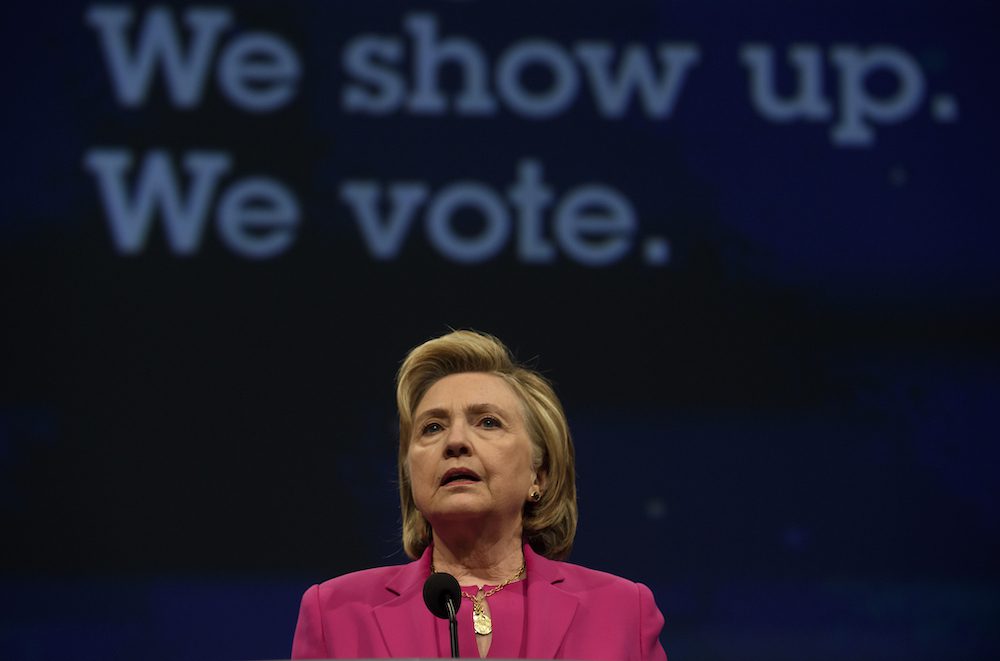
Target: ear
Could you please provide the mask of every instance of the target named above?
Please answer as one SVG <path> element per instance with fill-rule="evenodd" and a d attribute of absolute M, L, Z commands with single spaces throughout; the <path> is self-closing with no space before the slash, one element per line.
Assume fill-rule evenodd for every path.
<path fill-rule="evenodd" d="M 533 472 L 532 488 L 537 490 L 544 494 L 547 484 L 547 472 L 543 469 L 540 468 Z"/>
<path fill-rule="evenodd" d="M 543 469 L 536 470 L 534 484 L 543 490 L 546 486 L 547 482 L 547 471 Z"/>

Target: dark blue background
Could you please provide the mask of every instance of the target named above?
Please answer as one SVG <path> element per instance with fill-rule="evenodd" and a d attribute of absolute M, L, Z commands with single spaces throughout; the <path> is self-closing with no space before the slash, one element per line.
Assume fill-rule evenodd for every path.
<path fill-rule="evenodd" d="M 243 659 L 287 657 L 301 592 L 310 584 L 347 571 L 405 560 L 398 543 L 393 375 L 406 349 L 453 326 L 493 331 L 554 380 L 565 403 L 577 445 L 581 520 L 573 561 L 650 584 L 667 621 L 662 640 L 671 659 L 991 659 L 1000 654 L 1000 497 L 995 422 L 1000 390 L 997 164 L 996 23 L 989 1 L 766 2 L 508 3 L 231 3 L 236 34 L 269 30 L 292 44 L 304 64 L 298 92 L 287 108 L 256 116 L 234 109 L 213 84 L 196 110 L 176 110 L 158 78 L 140 109 L 119 106 L 85 3 L 9 5 L 3 12 L 3 207 L 0 249 L 4 317 L 0 358 L 0 657 L 14 659 Z M 581 40 L 697 43 L 702 54 L 670 119 L 652 120 L 635 109 L 616 122 L 597 115 L 585 84 L 568 113 L 538 122 L 504 111 L 492 118 L 356 115 L 341 108 L 343 45 L 364 32 L 407 38 L 402 17 L 417 10 L 436 15 L 441 36 L 474 39 L 494 64 L 507 46 L 533 36 L 568 47 Z M 613 186 L 634 204 L 642 235 L 667 236 L 673 257 L 664 268 L 644 264 L 640 245 L 610 267 L 586 268 L 563 255 L 550 265 L 522 264 L 511 245 L 488 262 L 465 266 L 440 256 L 416 222 L 396 261 L 372 258 L 338 189 L 348 179 L 423 180 L 434 190 L 470 178 L 505 192 L 521 159 L 537 158 L 557 196 L 585 181 Z M 293 248 L 273 259 L 253 262 L 229 251 L 209 226 L 200 250 L 184 258 L 168 251 L 159 224 L 138 256 L 116 253 L 94 178 L 81 165 L 88 149 L 107 147 L 227 150 L 239 176 L 264 173 L 291 187 L 303 211 Z M 782 54 L 791 44 L 893 46 L 913 56 L 927 81 L 927 98 L 911 118 L 877 127 L 873 146 L 848 148 L 831 143 L 829 122 L 773 124 L 754 111 L 738 49 L 751 41 L 775 46 L 784 93 L 795 83 Z M 929 100 L 938 93 L 955 97 L 958 121 L 935 122 Z M 837 99 L 836 69 L 826 60 L 824 94 Z"/>

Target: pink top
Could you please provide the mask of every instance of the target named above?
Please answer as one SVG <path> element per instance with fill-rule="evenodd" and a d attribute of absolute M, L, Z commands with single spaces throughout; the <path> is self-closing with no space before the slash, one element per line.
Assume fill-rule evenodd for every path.
<path fill-rule="evenodd" d="M 525 544 L 526 578 L 489 598 L 495 626 L 489 657 L 621 661 L 667 661 L 659 639 L 664 621 L 647 587 L 619 577 L 539 556 Z M 422 586 L 430 574 L 430 553 L 426 552 L 419 560 L 402 566 L 382 567 L 348 574 L 309 588 L 303 597 L 291 654 L 295 659 L 450 657 L 447 621 L 433 616 L 422 601 Z M 459 612 L 460 651 L 463 657 L 478 658 L 468 600 L 464 600 Z"/>
<path fill-rule="evenodd" d="M 510 584 L 487 599 L 493 625 L 493 634 L 487 657 L 505 659 L 524 658 L 525 621 L 524 580 Z M 464 598 L 457 614 L 459 642 L 459 649 L 461 657 L 479 658 L 478 647 L 474 630 L 472 617 L 473 609 L 471 600 Z M 444 657 L 450 656 L 450 640 L 447 625 L 442 632 L 438 630 L 438 646 L 445 651 Z M 478 591 L 478 586 L 462 586 L 463 592 L 474 596 Z M 495 586 L 485 585 L 483 589 L 486 593 Z"/>

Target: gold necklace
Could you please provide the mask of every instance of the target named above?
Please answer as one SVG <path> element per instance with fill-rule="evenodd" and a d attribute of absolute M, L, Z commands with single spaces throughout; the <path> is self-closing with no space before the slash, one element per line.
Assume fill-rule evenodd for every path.
<path fill-rule="evenodd" d="M 487 598 L 495 594 L 513 582 L 517 580 L 524 574 L 526 567 L 524 559 L 521 566 L 515 574 L 497 586 L 488 591 L 483 594 L 482 590 L 474 596 L 464 591 L 461 593 L 463 597 L 469 599 L 473 604 L 473 621 L 475 633 L 482 636 L 488 635 L 492 633 L 492 622 L 491 618 L 484 610 L 485 603 Z M 431 567 L 432 574 L 434 571 L 434 567 L 432 562 Z"/>

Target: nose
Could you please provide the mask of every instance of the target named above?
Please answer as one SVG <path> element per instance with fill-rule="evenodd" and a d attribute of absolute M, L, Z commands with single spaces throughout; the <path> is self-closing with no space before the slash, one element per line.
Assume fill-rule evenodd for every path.
<path fill-rule="evenodd" d="M 448 431 L 445 440 L 444 453 L 446 458 L 471 455 L 471 447 L 468 436 L 468 429 L 464 421 L 459 421 L 451 426 Z"/>

